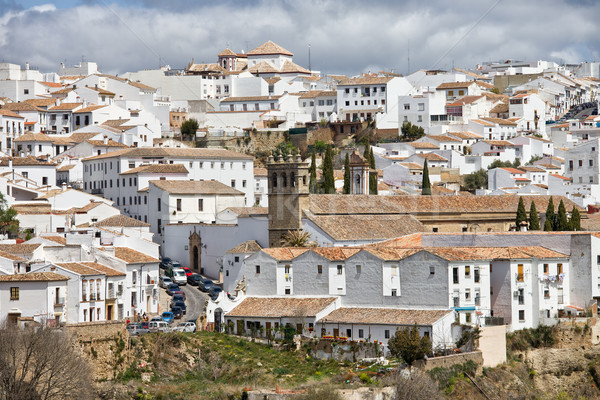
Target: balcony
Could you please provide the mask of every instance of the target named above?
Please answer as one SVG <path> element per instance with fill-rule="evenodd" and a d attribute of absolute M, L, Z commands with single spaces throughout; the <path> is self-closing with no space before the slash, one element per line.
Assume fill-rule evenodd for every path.
<path fill-rule="evenodd" d="M 59 298 L 55 298 L 54 305 L 55 308 L 63 307 L 65 304 L 65 297 L 57 297 Z"/>
<path fill-rule="evenodd" d="M 109 289 L 106 297 L 107 301 L 109 299 L 114 299 L 116 298 L 115 294 L 115 290 L 113 289 Z"/>

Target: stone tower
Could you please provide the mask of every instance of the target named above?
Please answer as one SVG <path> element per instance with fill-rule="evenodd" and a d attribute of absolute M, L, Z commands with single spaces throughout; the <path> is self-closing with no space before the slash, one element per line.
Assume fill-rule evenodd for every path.
<path fill-rule="evenodd" d="M 268 175 L 268 196 L 269 218 L 269 247 L 280 247 L 283 234 L 290 230 L 302 229 L 302 210 L 308 208 L 309 196 L 309 165 L 301 159 L 300 155 L 288 155 L 285 159 L 281 157 L 276 158 L 269 156 L 267 165 Z"/>
<path fill-rule="evenodd" d="M 350 169 L 351 183 L 351 187 L 350 194 L 369 194 L 369 164 L 356 150 L 350 156 L 349 162 Z"/>

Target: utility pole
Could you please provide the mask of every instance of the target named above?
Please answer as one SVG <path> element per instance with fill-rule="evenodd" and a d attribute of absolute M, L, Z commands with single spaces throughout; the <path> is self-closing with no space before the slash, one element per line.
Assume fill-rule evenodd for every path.
<path fill-rule="evenodd" d="M 308 69 L 311 73 L 312 72 L 311 65 L 311 46 L 309 42 L 308 47 Z"/>
<path fill-rule="evenodd" d="M 408 37 L 407 42 L 407 75 L 411 74 L 410 73 L 410 40 Z"/>

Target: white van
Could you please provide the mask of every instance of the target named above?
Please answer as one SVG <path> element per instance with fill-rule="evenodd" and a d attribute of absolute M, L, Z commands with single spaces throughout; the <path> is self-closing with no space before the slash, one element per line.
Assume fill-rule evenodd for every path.
<path fill-rule="evenodd" d="M 170 328 L 168 324 L 164 321 L 150 321 L 148 325 L 148 330 L 151 332 L 169 332 Z"/>
<path fill-rule="evenodd" d="M 174 269 L 172 272 L 172 278 L 173 282 L 181 286 L 187 284 L 187 277 L 185 271 L 182 269 Z"/>

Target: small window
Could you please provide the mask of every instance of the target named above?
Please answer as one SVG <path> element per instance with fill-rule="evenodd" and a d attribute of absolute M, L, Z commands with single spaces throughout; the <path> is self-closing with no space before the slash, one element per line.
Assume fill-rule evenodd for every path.
<path fill-rule="evenodd" d="M 10 290 L 10 300 L 19 300 L 19 287 L 11 287 Z"/>
<path fill-rule="evenodd" d="M 391 294 L 392 297 L 396 297 L 397 295 L 397 289 L 392 289 Z"/>
<path fill-rule="evenodd" d="M 467 322 L 465 323 L 471 323 L 471 313 L 466 313 L 465 317 L 466 317 L 465 321 Z"/>
<path fill-rule="evenodd" d="M 544 274 L 548 274 L 549 272 L 549 264 L 543 264 L 543 272 Z M 599 257 L 599 263 L 600 261 L 600 255 Z"/>
<path fill-rule="evenodd" d="M 323 269 L 322 265 L 318 265 L 317 268 L 317 270 L 318 274 L 322 274 L 322 269 Z"/>
<path fill-rule="evenodd" d="M 359 329 L 358 332 L 359 339 L 360 338 L 364 338 L 364 331 L 363 329 Z"/>
<path fill-rule="evenodd" d="M 255 268 L 256 274 L 260 274 L 260 265 L 256 265 Z"/>
<path fill-rule="evenodd" d="M 359 274 L 361 273 L 361 265 L 356 265 L 356 273 Z"/>
<path fill-rule="evenodd" d="M 544 291 L 544 298 L 550 298 L 550 292 L 548 288 L 545 288 Z"/>
<path fill-rule="evenodd" d="M 523 264 L 518 264 L 518 269 L 517 278 L 518 282 L 523 282 L 524 280 L 524 273 L 523 268 L 524 268 Z"/>
<path fill-rule="evenodd" d="M 471 294 L 470 289 L 466 289 L 465 292 L 465 300 L 470 300 L 471 296 Z"/>
<path fill-rule="evenodd" d="M 389 339 L 390 337 L 390 330 L 386 330 L 385 329 L 384 334 L 385 339 Z"/>
<path fill-rule="evenodd" d="M 290 265 L 285 265 L 284 270 L 285 274 L 289 274 L 290 272 Z"/>
<path fill-rule="evenodd" d="M 521 322 L 525 320 L 525 311 L 523 310 L 519 310 L 518 314 L 519 316 L 519 321 L 521 321 Z"/>
<path fill-rule="evenodd" d="M 291 293 L 291 289 L 290 288 L 286 288 L 285 290 L 285 294 L 288 295 L 292 294 Z"/>
<path fill-rule="evenodd" d="M 203 211 L 203 199 L 198 199 L 198 211 Z"/>
<path fill-rule="evenodd" d="M 182 199 L 177 199 L 176 201 L 176 205 L 177 211 L 182 211 Z"/>
<path fill-rule="evenodd" d="M 560 263 L 558 264 L 557 265 L 557 275 L 559 275 L 563 273 L 563 265 L 564 264 Z"/>
<path fill-rule="evenodd" d="M 343 266 L 341 265 L 337 265 L 337 273 L 338 275 L 342 275 L 343 273 Z"/>
<path fill-rule="evenodd" d="M 470 268 L 470 266 L 465 266 L 465 277 L 470 277 L 471 266 Z"/>
<path fill-rule="evenodd" d="M 431 276 L 435 275 L 435 267 L 431 266 L 430 267 L 430 274 Z"/>
<path fill-rule="evenodd" d="M 475 283 L 479 283 L 480 281 L 480 270 L 479 268 L 475 268 L 474 271 L 474 281 Z"/>
<path fill-rule="evenodd" d="M 234 258 L 234 262 L 237 262 L 235 263 L 239 262 L 239 256 L 235 256 Z"/>
<path fill-rule="evenodd" d="M 231 180 L 231 187 L 234 188 L 235 188 L 236 181 L 235 180 Z"/>
<path fill-rule="evenodd" d="M 432 230 L 434 233 L 437 232 L 438 232 L 438 228 L 437 227 L 433 227 Z"/>

